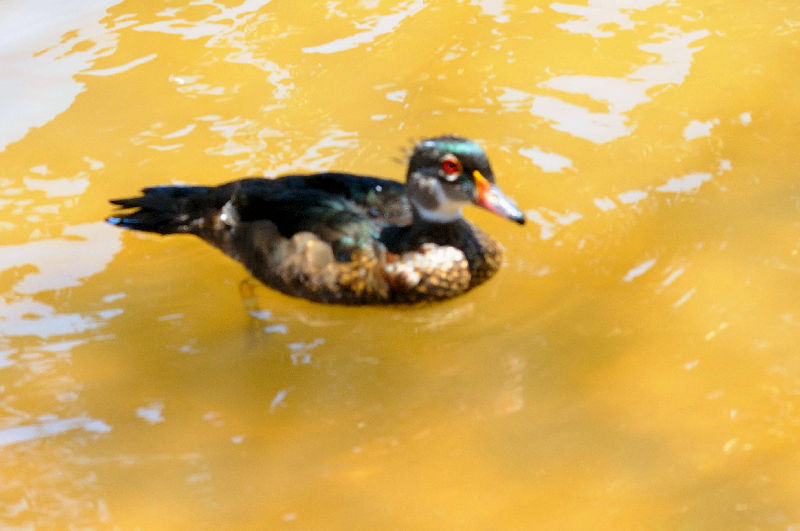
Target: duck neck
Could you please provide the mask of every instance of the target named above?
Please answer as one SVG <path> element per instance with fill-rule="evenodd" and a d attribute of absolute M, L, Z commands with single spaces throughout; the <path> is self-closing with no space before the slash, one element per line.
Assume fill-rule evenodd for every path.
<path fill-rule="evenodd" d="M 456 203 L 445 203 L 434 209 L 427 208 L 412 200 L 411 203 L 412 207 L 414 224 L 424 224 L 428 225 L 447 224 L 455 222 L 462 219 L 462 209 L 460 204 Z"/>

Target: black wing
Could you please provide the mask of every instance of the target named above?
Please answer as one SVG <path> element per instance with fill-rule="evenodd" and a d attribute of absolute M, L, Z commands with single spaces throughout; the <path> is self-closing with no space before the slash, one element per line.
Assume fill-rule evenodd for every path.
<path fill-rule="evenodd" d="M 391 225 L 407 225 L 411 219 L 411 210 L 405 192 L 405 185 L 394 181 L 339 173 L 323 173 L 319 174 L 288 176 L 276 179 L 248 178 L 213 187 L 189 186 L 163 186 L 146 188 L 139 197 L 110 201 L 124 209 L 135 210 L 107 218 L 110 223 L 132 229 L 166 234 L 179 232 L 200 234 L 203 228 L 211 226 L 229 204 L 229 223 L 244 223 L 266 220 L 273 222 L 283 236 L 290 237 L 297 232 L 309 231 L 330 244 L 337 256 L 349 255 L 354 249 L 372 244 L 378 237 L 382 229 Z"/>

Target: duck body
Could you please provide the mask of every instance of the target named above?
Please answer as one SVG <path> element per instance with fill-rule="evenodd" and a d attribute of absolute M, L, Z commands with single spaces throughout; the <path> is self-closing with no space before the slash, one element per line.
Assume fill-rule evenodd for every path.
<path fill-rule="evenodd" d="M 160 186 L 143 189 L 142 196 L 111 201 L 124 211 L 107 219 L 109 223 L 126 228 L 162 234 L 187 233 L 198 236 L 242 263 L 257 279 L 282 292 L 319 302 L 347 304 L 411 303 L 457 296 L 491 277 L 502 264 L 502 246 L 460 215 L 460 204 L 475 203 L 522 223 L 522 213 L 496 187 L 486 159 L 481 175 L 489 174 L 476 184 L 476 175 L 461 177 L 469 157 L 460 159 L 441 144 L 470 148 L 465 153 L 486 156 L 474 143 L 460 137 L 441 137 L 420 143 L 413 154 L 406 183 L 344 173 L 324 173 L 286 176 L 274 179 L 248 178 L 216 186 Z M 421 160 L 413 160 L 424 142 L 436 149 Z M 482 183 L 486 205 L 478 203 Z"/>

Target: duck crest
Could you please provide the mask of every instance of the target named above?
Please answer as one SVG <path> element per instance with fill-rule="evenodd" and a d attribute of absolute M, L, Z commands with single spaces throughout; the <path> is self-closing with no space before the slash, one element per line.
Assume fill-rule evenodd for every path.
<path fill-rule="evenodd" d="M 460 217 L 444 223 L 421 219 L 414 207 L 414 188 L 389 180 L 339 173 L 288 176 L 274 179 L 248 178 L 214 187 L 196 186 L 167 186 L 146 188 L 141 196 L 111 201 L 123 210 L 107 221 L 123 228 L 166 234 L 187 233 L 198 236 L 242 263 L 256 278 L 281 292 L 319 302 L 346 304 L 412 303 L 458 296 L 491 277 L 501 266 L 503 248 L 477 227 Z M 414 151 L 407 178 L 409 182 L 421 175 L 441 174 L 439 157 L 445 153 L 458 157 L 459 165 L 484 174 L 493 188 L 482 188 L 477 176 L 444 174 L 442 202 L 474 203 L 522 224 L 523 214 L 495 185 L 485 154 L 475 143 L 459 137 L 448 136 L 422 141 Z M 458 190 L 447 188 L 457 181 Z"/>

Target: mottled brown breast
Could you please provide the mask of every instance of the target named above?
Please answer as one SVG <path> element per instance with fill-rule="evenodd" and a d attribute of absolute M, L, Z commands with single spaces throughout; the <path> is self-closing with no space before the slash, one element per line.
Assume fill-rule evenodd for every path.
<path fill-rule="evenodd" d="M 466 242 L 464 251 L 454 246 L 425 242 L 412 249 L 398 253 L 388 252 L 378 241 L 373 248 L 359 249 L 352 253 L 349 261 L 336 261 L 330 245 L 309 232 L 300 232 L 288 238 L 282 236 L 274 224 L 266 220 L 233 224 L 217 219 L 195 233 L 245 265 L 252 274 L 267 285 L 287 294 L 320 302 L 344 304 L 376 304 L 409 303 L 449 298 L 463 293 L 492 276 L 499 268 L 502 258 L 502 248 L 486 234 L 468 223 L 469 233 L 460 236 Z"/>
<path fill-rule="evenodd" d="M 501 244 L 494 240 L 487 234 L 475 226 L 470 223 L 477 245 L 477 247 L 469 258 L 471 279 L 471 286 L 473 287 L 485 281 L 495 274 L 502 265 L 503 253 L 504 250 Z"/>

